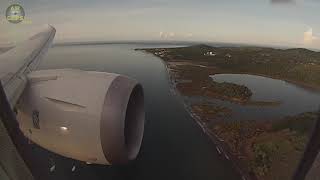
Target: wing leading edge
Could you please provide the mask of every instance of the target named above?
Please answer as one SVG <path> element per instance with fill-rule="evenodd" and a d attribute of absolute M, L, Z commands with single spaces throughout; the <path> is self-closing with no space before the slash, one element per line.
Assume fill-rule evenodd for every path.
<path fill-rule="evenodd" d="M 27 40 L 18 44 L 13 48 L 6 52 L 0 55 L 0 79 L 8 100 L 13 108 L 16 104 L 26 85 L 27 81 L 26 75 L 37 67 L 42 57 L 47 51 L 51 44 L 56 32 L 55 28 L 50 25 L 40 32 L 36 34 Z"/>

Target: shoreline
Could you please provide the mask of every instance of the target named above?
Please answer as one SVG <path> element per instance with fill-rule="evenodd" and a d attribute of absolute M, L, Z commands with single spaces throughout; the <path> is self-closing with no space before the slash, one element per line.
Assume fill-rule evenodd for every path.
<path fill-rule="evenodd" d="M 291 84 L 297 88 L 304 89 L 311 92 L 319 92 L 320 86 L 313 83 L 309 84 L 300 80 L 293 80 L 287 79 L 277 74 L 273 74 L 267 75 L 259 73 L 251 73 L 247 71 L 232 71 L 220 68 L 220 66 L 215 66 L 203 65 L 195 60 L 179 60 L 168 54 L 168 56 L 164 50 L 160 50 L 160 54 L 157 50 L 152 51 L 141 49 L 142 52 L 151 54 L 159 58 L 165 67 L 170 86 L 170 91 L 181 101 L 184 108 L 192 118 L 209 138 L 214 145 L 218 153 L 231 163 L 234 169 L 240 175 L 242 179 L 251 179 L 255 180 L 265 175 L 266 172 L 263 169 L 263 175 L 259 174 L 261 168 L 265 168 L 265 163 L 256 162 L 256 157 L 254 157 L 254 149 L 243 141 L 232 142 L 234 141 L 229 138 L 236 138 L 238 126 L 225 127 L 236 131 L 233 134 L 228 131 L 224 131 L 217 123 L 219 129 L 211 128 L 212 123 L 206 121 L 206 115 L 202 116 L 202 112 L 207 110 L 201 109 L 199 114 L 198 109 L 193 109 L 193 105 L 189 103 L 187 99 L 184 98 L 189 96 L 184 93 L 186 89 L 181 87 L 180 83 L 189 83 L 182 78 L 190 78 L 187 73 L 198 73 L 199 77 L 205 78 L 206 74 L 212 75 L 219 74 L 244 74 L 255 75 L 281 81 L 282 83 Z M 216 98 L 221 99 L 246 106 L 277 106 L 281 104 L 281 101 L 260 101 L 254 101 L 240 102 L 236 99 L 221 97 L 218 94 Z M 266 124 L 266 126 L 257 128 L 248 126 L 249 130 L 254 130 L 247 133 L 246 135 L 250 138 L 262 137 L 255 134 L 264 131 L 269 132 L 264 137 L 274 138 L 275 132 L 267 128 L 271 128 L 270 124 Z M 281 129 L 281 123 L 277 123 L 280 128 L 277 132 L 280 137 L 275 139 L 278 144 L 281 142 L 288 142 L 288 138 L 293 138 L 300 140 L 301 137 L 293 137 L 282 129 Z M 304 113 L 295 116 L 289 117 L 287 124 L 282 124 L 289 127 L 294 127 L 297 116 L 310 120 L 311 116 Z M 178 65 L 188 65 L 193 66 L 208 67 L 206 72 L 201 73 L 202 69 L 198 69 L 186 68 L 186 71 L 175 67 Z M 255 148 L 264 153 L 269 153 L 270 148 L 265 150 L 260 148 L 265 146 L 268 142 L 266 138 L 265 141 L 261 141 Z M 195 84 L 198 89 L 192 88 L 192 86 L 185 86 L 190 89 L 191 97 L 194 91 L 199 91 L 199 87 Z M 253 168 L 252 166 L 246 163 L 254 161 L 256 163 Z M 285 152 L 286 148 L 280 144 L 280 148 L 282 152 Z M 300 147 L 300 144 L 292 142 L 290 143 L 294 146 Z M 294 133 L 302 130 L 298 128 L 291 131 Z M 237 149 L 238 143 L 240 143 L 242 149 Z M 293 148 L 290 154 L 294 154 L 295 150 Z M 269 155 L 265 158 L 272 158 L 274 157 Z M 290 170 L 292 170 L 294 166 L 290 166 Z M 308 120 L 305 124 L 308 126 Z M 284 173 L 278 172 L 279 175 Z M 180 70 L 182 71 L 182 75 L 180 74 Z M 195 78 L 196 82 L 199 79 Z M 264 130 L 258 129 L 263 128 Z M 291 160 L 295 161 L 296 159 Z"/>
<path fill-rule="evenodd" d="M 270 78 L 276 80 L 285 81 L 283 82 L 289 83 L 296 86 L 300 88 L 303 88 L 307 90 L 314 91 L 320 91 L 320 85 L 309 84 L 307 83 L 295 80 L 288 79 L 284 78 L 277 77 L 269 75 L 256 73 L 248 72 L 232 72 L 224 70 L 221 70 L 221 72 L 215 74 L 236 74 L 251 75 L 262 76 L 260 77 Z"/>
<path fill-rule="evenodd" d="M 168 64 L 161 58 L 157 56 L 155 56 L 159 58 L 165 67 L 169 82 L 171 92 L 178 97 L 179 101 L 181 102 L 185 109 L 191 117 L 198 125 L 206 135 L 210 138 L 212 142 L 216 147 L 216 151 L 221 155 L 223 155 L 226 160 L 231 161 L 231 164 L 240 175 L 243 180 L 251 180 L 249 179 L 256 180 L 255 176 L 250 175 L 250 173 L 246 167 L 242 166 L 240 160 L 236 156 L 231 153 L 231 151 L 228 146 L 224 141 L 222 138 L 220 138 L 206 126 L 206 124 L 200 120 L 200 117 L 193 113 L 190 106 L 184 101 L 182 96 L 176 87 L 176 83 L 174 78 L 171 72 L 170 73 L 170 68 Z M 143 52 L 150 53 L 146 51 L 145 51 Z"/>
<path fill-rule="evenodd" d="M 220 74 L 241 74 L 254 75 L 269 78 L 286 82 L 296 86 L 300 88 L 304 88 L 304 89 L 312 91 L 316 91 L 316 92 L 320 91 L 320 84 L 312 84 L 305 82 L 302 81 L 285 78 L 274 75 L 270 75 L 258 73 L 242 71 L 234 72 L 236 71 L 231 72 L 230 70 L 227 70 L 216 67 L 220 71 L 211 75 Z M 167 59 L 171 61 L 171 62 L 190 61 L 188 60 L 171 58 L 168 59 L 168 57 L 166 56 L 162 56 L 156 55 L 152 52 L 148 51 L 148 49 L 141 49 L 137 48 L 139 49 L 135 49 L 135 51 L 139 51 L 152 54 L 157 57 L 166 62 L 165 58 L 166 59 Z M 154 48 L 149 48 L 152 49 Z"/>

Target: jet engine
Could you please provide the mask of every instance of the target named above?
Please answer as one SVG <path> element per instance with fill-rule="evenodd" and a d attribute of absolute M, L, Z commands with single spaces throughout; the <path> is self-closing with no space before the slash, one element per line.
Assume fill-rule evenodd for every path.
<path fill-rule="evenodd" d="M 17 107 L 18 111 L 17 117 L 20 128 L 27 138 L 44 148 L 63 156 L 90 163 L 99 164 L 125 164 L 136 158 L 140 148 L 143 136 L 145 115 L 144 108 L 144 96 L 142 86 L 135 80 L 128 77 L 116 74 L 101 72 L 85 71 L 69 69 L 58 69 L 56 70 L 44 70 L 34 71 L 28 74 L 28 84 L 21 97 Z"/>

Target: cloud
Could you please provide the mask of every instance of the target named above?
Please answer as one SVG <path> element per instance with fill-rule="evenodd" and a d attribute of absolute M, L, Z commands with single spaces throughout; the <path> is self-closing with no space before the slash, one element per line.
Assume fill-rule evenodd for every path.
<path fill-rule="evenodd" d="M 160 38 L 165 39 L 169 38 L 168 37 L 168 33 L 164 32 L 160 31 L 162 32 L 159 32 L 159 34 Z"/>
<path fill-rule="evenodd" d="M 159 32 L 159 36 L 162 37 L 164 33 L 165 32 L 160 31 L 162 32 Z"/>
<path fill-rule="evenodd" d="M 297 2 L 294 0 L 271 0 L 269 1 L 273 4 L 291 4 Z"/>
<path fill-rule="evenodd" d="M 188 33 L 187 32 L 186 37 L 189 38 L 193 37 L 193 34 L 192 33 Z"/>
<path fill-rule="evenodd" d="M 177 35 L 173 32 L 161 32 L 163 31 L 159 32 L 159 34 L 160 38 L 165 39 L 172 38 L 176 36 Z"/>
<path fill-rule="evenodd" d="M 303 40 L 304 44 L 312 44 L 313 41 L 318 39 L 318 37 L 314 36 L 313 31 L 312 27 L 311 29 L 310 27 L 308 30 L 304 32 Z"/>
<path fill-rule="evenodd" d="M 162 39 L 169 39 L 173 40 L 171 39 L 180 40 L 185 40 L 186 38 L 190 39 L 194 37 L 193 33 L 182 33 L 170 32 L 166 32 L 160 31 L 159 34 L 159 38 Z"/>

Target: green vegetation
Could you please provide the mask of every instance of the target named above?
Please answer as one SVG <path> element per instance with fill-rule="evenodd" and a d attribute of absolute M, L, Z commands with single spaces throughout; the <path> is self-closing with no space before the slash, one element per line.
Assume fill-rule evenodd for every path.
<path fill-rule="evenodd" d="M 147 52 L 156 53 L 166 61 L 179 60 L 189 61 L 196 63 L 205 64 L 209 66 L 214 66 L 225 72 L 255 74 L 273 77 L 274 78 L 282 79 L 299 83 L 313 87 L 320 88 L 320 52 L 317 52 L 301 48 L 287 49 L 288 50 L 270 48 L 256 47 L 213 47 L 205 45 L 196 45 L 196 46 L 173 48 L 163 49 L 147 49 Z M 208 56 L 204 54 L 208 52 L 211 52 L 215 54 L 214 56 Z"/>
<path fill-rule="evenodd" d="M 252 94 L 252 92 L 246 87 L 242 85 L 238 85 L 233 83 L 223 82 L 219 83 L 214 81 L 210 77 L 215 71 L 213 69 L 202 66 L 196 65 L 191 63 L 187 63 L 179 61 L 180 62 L 172 62 L 168 63 L 168 67 L 170 68 L 177 83 L 177 88 L 180 93 L 185 96 L 203 96 L 212 98 L 216 98 L 226 100 L 237 102 L 243 102 L 248 101 Z M 189 80 L 186 82 L 182 81 L 184 80 Z"/>
<path fill-rule="evenodd" d="M 225 100 L 224 99 L 235 102 L 245 102 L 251 97 L 252 93 L 248 88 L 244 86 L 231 83 L 225 83 L 227 82 L 220 83 L 210 80 L 206 81 L 194 81 L 187 83 L 179 83 L 177 84 L 177 88 L 182 95 L 187 96 L 203 96 L 207 97 L 221 99 Z"/>
<path fill-rule="evenodd" d="M 279 148 L 274 142 L 268 142 L 266 143 L 256 144 L 253 146 L 254 158 L 253 164 L 254 170 L 259 176 L 263 176 L 268 172 L 271 167 L 272 160 L 271 158 L 274 153 L 276 153 Z"/>
<path fill-rule="evenodd" d="M 228 122 L 222 121 L 214 124 L 211 129 L 214 132 L 225 141 L 230 148 L 233 154 L 238 156 L 257 177 L 259 179 L 289 179 L 294 171 L 302 155 L 310 133 L 312 132 L 313 125 L 317 119 L 317 112 L 306 112 L 293 116 L 289 116 L 279 120 L 272 122 L 242 121 L 236 121 Z"/>
<path fill-rule="evenodd" d="M 269 127 L 269 123 L 257 123 L 254 121 L 219 121 L 214 124 L 211 125 L 210 129 L 223 139 L 224 139 L 230 148 L 233 154 L 246 154 L 245 150 L 247 146 L 250 147 L 251 142 L 255 136 L 256 136 L 264 132 L 266 132 Z"/>
<path fill-rule="evenodd" d="M 205 45 L 197 45 L 188 47 L 152 49 L 145 49 L 145 51 L 152 53 L 164 60 L 170 72 L 170 75 L 178 91 L 185 96 L 199 96 L 225 100 L 243 105 L 258 106 L 275 106 L 282 103 L 278 101 L 273 101 L 267 102 L 250 100 L 252 93 L 247 87 L 231 83 L 223 82 L 221 83 L 211 80 L 210 75 L 222 73 L 238 73 L 260 75 L 289 81 L 303 86 L 320 89 L 320 52 L 316 52 L 300 48 L 284 50 L 280 49 L 253 47 L 212 47 Z M 222 106 L 212 105 L 205 102 L 191 105 L 192 112 L 198 116 L 205 124 L 208 129 L 219 137 L 227 146 L 229 151 L 239 159 L 244 169 L 253 173 L 257 179 L 269 180 L 277 179 L 281 180 L 290 179 L 302 155 L 310 133 L 317 118 L 317 113 L 313 112 L 308 112 L 267 122 L 260 119 L 235 121 L 225 121 L 223 117 L 228 117 L 233 110 Z"/>
<path fill-rule="evenodd" d="M 249 88 L 246 87 L 246 86 L 234 84 L 234 83 L 221 82 L 221 83 L 213 81 L 212 80 L 209 84 L 208 90 L 209 89 L 211 90 L 205 93 L 210 94 L 212 94 L 213 93 L 225 96 L 228 98 L 231 98 L 241 100 L 247 100 L 251 97 L 252 93 Z"/>
<path fill-rule="evenodd" d="M 284 130 L 283 131 L 273 132 L 267 132 L 257 137 L 253 144 L 252 156 L 249 160 L 251 170 L 261 179 L 290 179 L 294 171 L 297 166 L 302 155 L 307 141 L 307 136 L 303 135 L 298 135 L 295 131 Z"/>
<path fill-rule="evenodd" d="M 280 121 L 273 123 L 273 131 L 278 131 L 286 129 L 291 129 L 289 130 L 297 132 L 301 134 L 306 134 L 310 132 L 314 126 L 315 122 L 317 119 L 317 113 L 311 112 L 305 112 L 307 113 L 303 113 L 296 116 L 293 116 L 287 117 Z"/>
<path fill-rule="evenodd" d="M 251 160 L 251 167 L 254 172 L 262 179 L 289 179 L 293 173 L 304 151 L 310 133 L 311 133 L 317 118 L 318 113 L 314 112 L 307 112 L 294 116 L 290 116 L 286 117 L 281 120 L 272 123 L 272 127 L 267 131 L 264 134 L 258 135 L 253 143 L 253 152 L 254 156 Z"/>
<path fill-rule="evenodd" d="M 192 111 L 199 116 L 202 121 L 210 122 L 211 121 L 219 117 L 222 117 L 229 116 L 232 110 L 226 107 L 220 106 L 213 106 L 209 104 L 193 104 L 191 107 Z"/>

